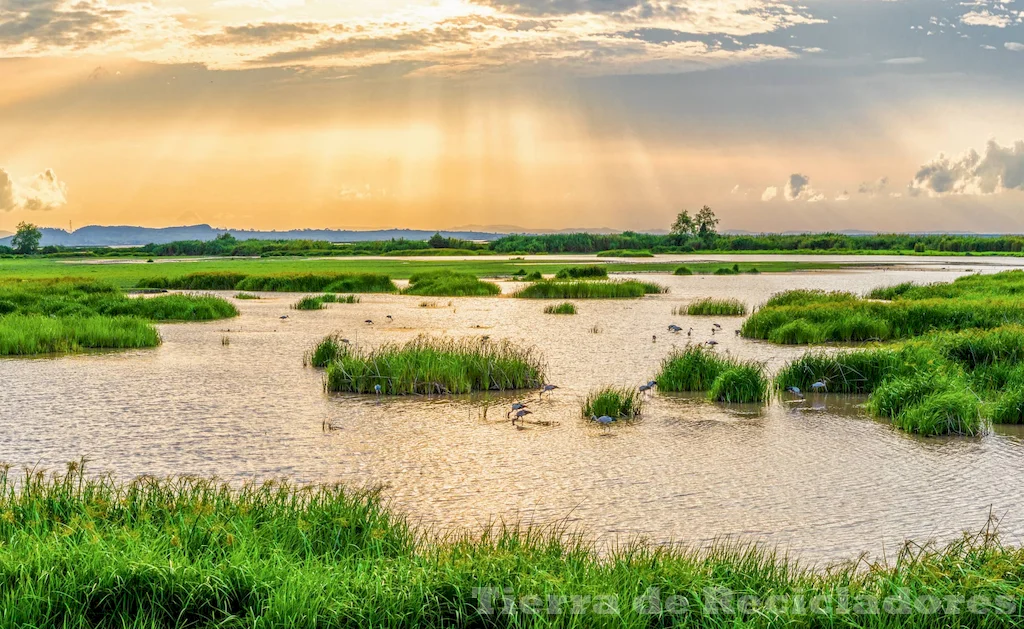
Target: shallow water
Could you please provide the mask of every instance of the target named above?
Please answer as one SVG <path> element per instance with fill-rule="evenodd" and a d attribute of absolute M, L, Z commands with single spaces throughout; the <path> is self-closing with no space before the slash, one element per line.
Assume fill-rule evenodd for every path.
<path fill-rule="evenodd" d="M 867 417 L 852 398 L 828 394 L 803 402 L 777 402 L 765 408 L 715 406 L 692 396 L 652 395 L 641 421 L 604 431 L 579 418 L 579 401 L 592 388 L 605 384 L 638 385 L 654 376 L 663 357 L 689 339 L 667 332 L 669 322 L 693 329 L 696 343 L 711 338 L 711 322 L 721 323 L 719 351 L 763 362 L 772 370 L 805 350 L 743 340 L 733 334 L 742 318 L 673 317 L 671 308 L 705 296 L 739 297 L 753 307 L 778 290 L 801 288 L 863 290 L 904 281 L 949 281 L 962 272 L 936 269 L 681 277 L 657 276 L 672 292 L 633 301 L 578 301 L 578 316 L 542 315 L 546 302 L 505 298 L 463 299 L 369 295 L 359 304 L 330 304 L 325 311 L 289 311 L 298 294 L 268 294 L 260 301 L 235 301 L 243 316 L 231 321 L 160 326 L 165 344 L 152 350 L 0 362 L 0 461 L 55 469 L 85 454 L 93 472 L 218 475 L 231 480 L 276 478 L 388 485 L 387 493 L 401 510 L 425 525 L 476 527 L 498 518 L 578 526 L 600 542 L 626 541 L 638 535 L 660 542 L 702 543 L 723 536 L 778 544 L 807 561 L 818 562 L 895 551 L 904 539 L 926 540 L 981 529 L 991 512 L 1003 518 L 1001 528 L 1008 542 L 1021 543 L 1024 520 L 1024 431 L 1008 428 L 981 438 L 920 439 L 905 435 Z M 328 333 L 338 331 L 360 345 L 412 339 L 419 333 L 460 336 L 484 335 L 536 345 L 547 359 L 549 381 L 561 387 L 540 403 L 536 396 L 377 399 L 323 394 L 320 373 L 302 367 L 302 353 Z M 532 397 L 533 418 L 553 424 L 516 430 L 504 418 L 507 403 Z"/>

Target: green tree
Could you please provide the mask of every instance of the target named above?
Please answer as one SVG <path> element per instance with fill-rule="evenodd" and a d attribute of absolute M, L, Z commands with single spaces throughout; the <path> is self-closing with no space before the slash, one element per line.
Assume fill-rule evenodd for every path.
<path fill-rule="evenodd" d="M 17 225 L 17 230 L 12 242 L 13 249 L 16 253 L 28 255 L 34 253 L 38 250 L 42 235 L 39 229 L 34 225 L 26 222 L 22 222 Z"/>
<path fill-rule="evenodd" d="M 697 214 L 694 221 L 697 227 L 696 234 L 701 240 L 708 241 L 717 237 L 717 226 L 719 222 L 714 213 L 709 206 L 705 205 L 701 209 Z"/>
<path fill-rule="evenodd" d="M 696 235 L 697 231 L 697 224 L 686 209 L 678 214 L 670 230 L 673 236 L 684 238 Z"/>
<path fill-rule="evenodd" d="M 449 240 L 441 235 L 439 232 L 436 232 L 428 241 L 429 246 L 433 248 L 445 248 L 449 246 Z"/>

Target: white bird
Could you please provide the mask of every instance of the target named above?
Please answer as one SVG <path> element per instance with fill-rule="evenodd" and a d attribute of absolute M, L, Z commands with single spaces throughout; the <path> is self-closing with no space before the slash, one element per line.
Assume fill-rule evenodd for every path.
<path fill-rule="evenodd" d="M 811 385 L 811 389 L 815 391 L 824 390 L 822 389 L 827 389 L 827 384 L 823 380 L 819 380 Z"/>
<path fill-rule="evenodd" d="M 375 384 L 374 387 L 375 394 L 379 396 L 382 394 L 382 388 L 380 384 Z"/>

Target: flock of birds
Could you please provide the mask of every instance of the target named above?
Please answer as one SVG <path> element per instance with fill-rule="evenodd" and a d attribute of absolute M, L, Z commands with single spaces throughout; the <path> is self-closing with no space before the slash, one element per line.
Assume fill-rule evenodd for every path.
<path fill-rule="evenodd" d="M 668 327 L 668 331 L 674 334 L 678 334 L 682 332 L 683 328 L 674 324 L 670 324 Z M 712 336 L 721 331 L 723 327 L 717 323 L 712 324 L 711 332 Z M 712 347 L 718 345 L 718 341 L 713 338 L 706 341 L 704 344 Z M 690 327 L 686 333 L 687 337 L 692 337 L 695 328 Z M 741 330 L 738 329 L 734 331 L 737 337 L 741 334 Z M 652 341 L 657 342 L 657 335 L 652 335 Z"/>

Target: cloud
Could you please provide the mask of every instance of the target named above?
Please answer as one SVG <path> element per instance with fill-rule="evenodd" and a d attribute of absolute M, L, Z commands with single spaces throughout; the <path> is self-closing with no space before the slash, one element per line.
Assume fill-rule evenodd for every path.
<path fill-rule="evenodd" d="M 926 59 L 922 57 L 901 57 L 899 58 L 893 58 L 885 60 L 881 63 L 891 65 L 913 65 L 925 63 Z"/>
<path fill-rule="evenodd" d="M 889 178 L 884 176 L 873 182 L 864 182 L 859 185 L 857 191 L 858 194 L 865 194 L 870 196 L 874 196 L 883 192 L 889 183 Z"/>
<path fill-rule="evenodd" d="M 16 182 L 5 169 L 0 168 L 0 211 L 10 211 L 20 209 L 33 211 L 54 209 L 67 204 L 67 191 L 66 184 L 60 181 L 51 168 L 33 177 Z"/>
<path fill-rule="evenodd" d="M 337 31 L 341 29 L 322 24 L 309 22 L 301 23 L 275 22 L 258 23 L 223 27 L 221 32 L 204 34 L 196 36 L 196 42 L 203 46 L 254 45 L 264 45 L 293 40 L 306 36 L 317 35 L 325 31 Z"/>
<path fill-rule="evenodd" d="M 986 145 L 983 155 L 972 149 L 958 158 L 951 158 L 941 154 L 935 159 L 920 168 L 909 186 L 911 194 L 925 194 L 931 196 L 993 194 L 1008 190 L 1024 190 L 1024 140 L 1017 141 L 1013 146 L 1002 147 L 993 140 Z"/>
<path fill-rule="evenodd" d="M 1004 28 L 1012 23 L 1013 19 L 1009 16 L 1004 14 L 992 14 L 987 8 L 979 11 L 975 10 L 964 14 L 960 19 L 961 23 L 972 26 L 986 26 L 1000 28 Z"/>
<path fill-rule="evenodd" d="M 768 186 L 764 192 L 761 197 L 762 201 L 766 202 L 774 200 L 778 195 L 778 188 L 774 186 Z"/>
<path fill-rule="evenodd" d="M 842 202 L 849 201 L 851 197 L 848 192 L 849 191 L 843 191 L 838 193 L 835 198 L 835 201 Z"/>
<path fill-rule="evenodd" d="M 1024 43 L 1012 42 L 1005 42 L 1004 47 L 1008 50 L 1018 52 L 1024 51 Z"/>
<path fill-rule="evenodd" d="M 784 188 L 784 196 L 787 201 L 792 201 L 797 199 L 809 189 L 810 178 L 805 175 L 794 173 L 790 177 Z"/>

